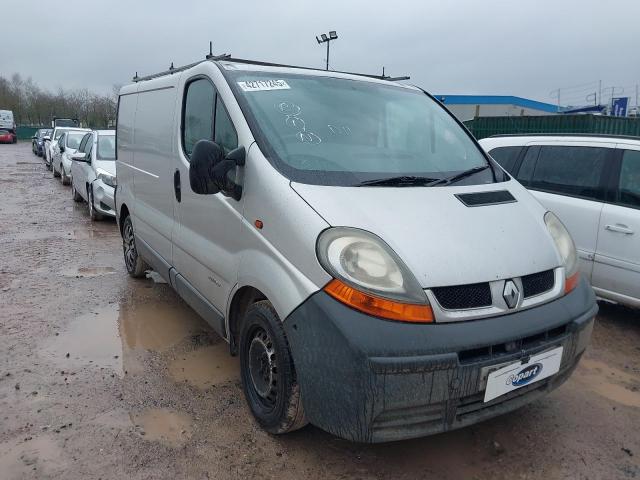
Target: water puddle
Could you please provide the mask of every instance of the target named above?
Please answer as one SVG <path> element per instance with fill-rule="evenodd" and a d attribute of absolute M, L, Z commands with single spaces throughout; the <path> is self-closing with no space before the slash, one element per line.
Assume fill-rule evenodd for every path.
<path fill-rule="evenodd" d="M 0 444 L 0 475 L 4 478 L 26 478 L 27 475 L 34 478 L 40 478 L 46 472 L 50 473 L 63 467 L 62 457 L 63 453 L 52 438 L 48 436 L 41 436 L 25 442 L 16 444 Z"/>
<path fill-rule="evenodd" d="M 63 369 L 79 364 L 93 364 L 97 366 L 112 369 L 121 376 L 123 372 L 122 353 L 122 344 L 118 331 L 118 322 L 119 310 L 117 305 L 111 305 L 78 317 L 70 323 L 67 331 L 51 339 L 43 348 L 43 353 Z"/>
<path fill-rule="evenodd" d="M 169 365 L 169 375 L 177 382 L 186 382 L 198 388 L 205 389 L 214 385 L 219 385 L 231 382 L 236 382 L 240 380 L 240 369 L 238 357 L 232 357 L 229 353 L 229 347 L 227 343 L 223 341 L 218 344 L 198 349 L 194 351 L 181 355 Z"/>
<path fill-rule="evenodd" d="M 579 371 L 578 380 L 591 390 L 596 393 L 614 402 L 627 406 L 640 408 L 640 377 L 631 374 L 619 369 L 610 366 L 603 362 L 589 359 L 581 359 Z"/>
<path fill-rule="evenodd" d="M 120 311 L 120 332 L 125 348 L 132 349 L 142 349 L 158 351 L 164 351 L 178 343 L 184 338 L 199 332 L 205 328 L 205 323 L 192 309 L 182 304 L 171 305 L 167 304 L 150 303 L 141 305 L 123 305 Z"/>
<path fill-rule="evenodd" d="M 191 437 L 192 431 L 192 419 L 186 414 L 165 409 L 151 409 L 137 414 L 131 414 L 131 421 L 139 428 L 139 433 L 146 439 L 159 442 L 172 447 L 176 447 L 184 443 Z"/>
<path fill-rule="evenodd" d="M 113 370 L 119 375 L 141 373 L 143 369 L 135 350 L 165 351 L 187 337 L 203 331 L 206 327 L 204 322 L 193 310 L 182 304 L 165 304 L 151 303 L 141 305 L 113 304 L 80 316 L 73 320 L 65 331 L 47 341 L 41 353 L 63 369 L 73 366 L 90 364 Z"/>
<path fill-rule="evenodd" d="M 114 267 L 102 266 L 97 266 L 95 267 L 80 267 L 67 270 L 63 271 L 62 275 L 67 277 L 86 278 L 96 277 L 116 273 L 117 271 Z"/>

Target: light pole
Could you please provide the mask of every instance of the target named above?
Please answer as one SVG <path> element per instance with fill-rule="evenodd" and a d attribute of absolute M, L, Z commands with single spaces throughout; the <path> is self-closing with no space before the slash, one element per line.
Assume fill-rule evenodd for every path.
<path fill-rule="evenodd" d="M 336 40 L 338 37 L 336 31 L 330 31 L 328 35 L 326 34 L 321 34 L 320 37 L 316 36 L 316 41 L 317 39 L 318 44 L 326 43 L 327 45 L 326 69 L 328 72 L 329 66 L 329 57 L 330 43 L 332 40 Z"/>

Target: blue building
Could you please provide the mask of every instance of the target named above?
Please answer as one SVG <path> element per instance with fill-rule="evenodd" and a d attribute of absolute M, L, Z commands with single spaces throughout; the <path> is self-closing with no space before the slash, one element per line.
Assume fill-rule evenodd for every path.
<path fill-rule="evenodd" d="M 558 106 L 551 104 L 537 101 L 516 96 L 496 95 L 439 95 L 433 95 L 444 104 L 456 117 L 462 121 L 470 120 L 476 117 L 505 116 L 529 116 L 552 115 L 558 113 Z"/>

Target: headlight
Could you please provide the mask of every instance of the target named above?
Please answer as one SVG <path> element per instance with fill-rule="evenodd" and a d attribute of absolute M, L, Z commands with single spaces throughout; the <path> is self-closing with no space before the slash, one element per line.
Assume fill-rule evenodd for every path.
<path fill-rule="evenodd" d="M 96 169 L 97 177 L 97 178 L 101 180 L 105 184 L 115 188 L 117 184 L 115 176 L 104 170 L 99 168 Z"/>
<path fill-rule="evenodd" d="M 413 275 L 391 248 L 378 237 L 368 232 L 353 228 L 340 227 L 327 229 L 319 235 L 317 246 L 317 253 L 320 263 L 335 280 L 331 282 L 325 287 L 325 291 L 340 301 L 369 314 L 397 320 L 420 322 L 433 321 L 433 315 L 424 292 Z"/>
<path fill-rule="evenodd" d="M 577 285 L 578 275 L 578 260 L 575 245 L 572 238 L 566 228 L 553 212 L 547 212 L 544 217 L 545 223 L 553 239 L 562 260 L 565 271 L 566 280 L 565 285 L 565 292 L 567 293 Z"/>

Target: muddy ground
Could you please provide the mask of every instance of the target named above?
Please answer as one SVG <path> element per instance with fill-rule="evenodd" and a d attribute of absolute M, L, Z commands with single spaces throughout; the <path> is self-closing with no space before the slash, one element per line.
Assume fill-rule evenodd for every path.
<path fill-rule="evenodd" d="M 273 437 L 260 430 L 250 416 L 240 387 L 238 361 L 228 356 L 225 343 L 166 285 L 153 278 L 135 281 L 126 275 L 115 221 L 90 223 L 85 204 L 73 203 L 69 188 L 61 185 L 24 143 L 0 146 L 0 478 L 133 479 L 221 478 L 304 479 L 326 478 L 463 479 L 613 479 L 640 478 L 640 312 L 602 303 L 592 343 L 574 376 L 553 394 L 516 412 L 462 430 L 422 439 L 374 446 L 349 443 L 310 426 L 287 436 Z"/>

